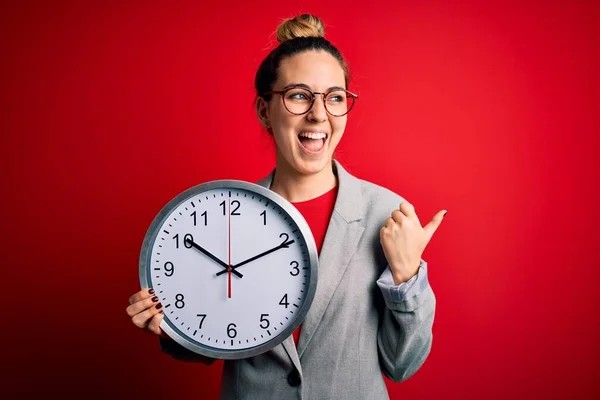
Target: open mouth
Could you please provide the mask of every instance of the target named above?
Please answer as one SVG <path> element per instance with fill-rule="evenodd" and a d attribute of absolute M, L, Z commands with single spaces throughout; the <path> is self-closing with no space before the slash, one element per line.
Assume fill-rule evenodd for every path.
<path fill-rule="evenodd" d="M 318 153 L 323 149 L 328 138 L 328 134 L 321 132 L 303 132 L 298 135 L 299 141 L 301 145 L 307 152 L 312 153 Z"/>

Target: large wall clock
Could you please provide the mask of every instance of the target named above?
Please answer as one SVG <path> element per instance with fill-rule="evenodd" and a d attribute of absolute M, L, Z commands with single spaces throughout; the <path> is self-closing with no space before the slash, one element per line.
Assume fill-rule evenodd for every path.
<path fill-rule="evenodd" d="M 208 357 L 224 359 L 237 359 L 249 357 L 268 351 L 291 335 L 300 324 L 308 311 L 316 291 L 318 258 L 314 239 L 305 220 L 295 207 L 282 197 L 270 190 L 256 184 L 234 180 L 221 180 L 201 184 L 185 191 L 174 198 L 161 210 L 150 225 L 143 242 L 140 258 L 140 283 L 143 288 L 153 288 L 163 305 L 164 315 L 161 327 L 171 338 L 189 350 Z"/>

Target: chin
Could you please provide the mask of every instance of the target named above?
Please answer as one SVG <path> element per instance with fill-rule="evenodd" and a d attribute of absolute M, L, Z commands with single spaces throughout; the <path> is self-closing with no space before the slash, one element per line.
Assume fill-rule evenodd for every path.
<path fill-rule="evenodd" d="M 320 159 L 312 160 L 307 160 L 301 159 L 294 163 L 296 170 L 300 173 L 304 175 L 316 174 L 320 172 L 326 168 L 331 166 L 332 161 L 331 157 L 325 157 Z"/>

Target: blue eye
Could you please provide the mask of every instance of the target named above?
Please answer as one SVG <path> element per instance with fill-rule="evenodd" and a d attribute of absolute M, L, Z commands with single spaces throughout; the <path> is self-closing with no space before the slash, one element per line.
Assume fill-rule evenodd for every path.
<path fill-rule="evenodd" d="M 293 101 L 304 102 L 308 102 L 312 101 L 312 95 L 308 92 L 304 90 L 300 89 L 295 89 L 297 90 L 292 90 L 288 92 L 286 98 Z"/>
<path fill-rule="evenodd" d="M 327 97 L 326 101 L 329 103 L 342 103 L 346 101 L 346 98 L 345 93 L 337 92 L 333 92 L 335 93 L 330 93 Z"/>

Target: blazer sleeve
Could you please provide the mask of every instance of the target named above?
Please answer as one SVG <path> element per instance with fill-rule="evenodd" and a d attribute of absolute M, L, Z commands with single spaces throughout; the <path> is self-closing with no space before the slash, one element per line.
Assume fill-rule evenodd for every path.
<path fill-rule="evenodd" d="M 427 279 L 427 263 L 422 259 L 420 266 L 416 275 L 408 281 L 398 285 L 394 284 L 391 272 L 388 266 L 377 281 L 378 285 L 382 292 L 386 305 L 379 327 L 377 340 L 381 366 L 385 375 L 394 381 L 399 382 L 407 379 L 411 376 L 422 366 L 430 351 L 432 344 L 432 329 L 434 318 L 436 299 Z"/>
<path fill-rule="evenodd" d="M 177 360 L 181 361 L 194 362 L 200 362 L 204 364 L 209 365 L 213 363 L 215 359 L 203 356 L 199 354 L 193 352 L 180 345 L 172 339 L 166 339 L 160 338 L 159 340 L 161 351 L 171 356 Z"/>

